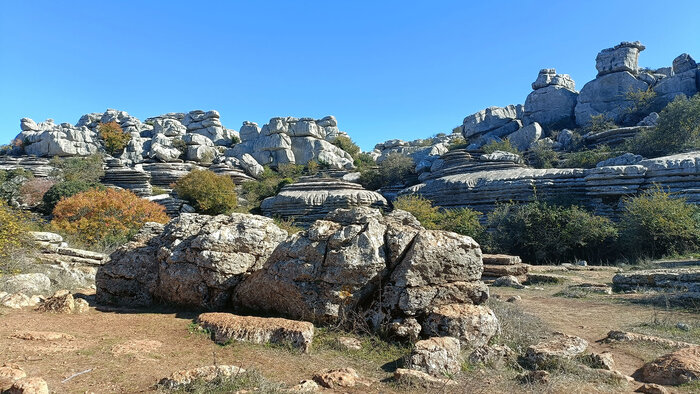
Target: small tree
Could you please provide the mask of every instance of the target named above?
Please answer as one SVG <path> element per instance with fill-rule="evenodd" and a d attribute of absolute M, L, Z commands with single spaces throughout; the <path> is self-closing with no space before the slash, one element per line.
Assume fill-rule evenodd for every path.
<path fill-rule="evenodd" d="M 51 175 L 55 178 L 59 178 L 66 181 L 75 181 L 91 183 L 97 183 L 104 176 L 103 155 L 99 154 L 89 156 L 64 158 L 54 157 L 51 161 L 51 165 L 57 169 Z"/>
<path fill-rule="evenodd" d="M 466 208 L 451 209 L 441 210 L 437 207 L 433 206 L 431 201 L 420 196 L 412 195 L 405 195 L 397 198 L 393 203 L 394 207 L 411 213 L 425 228 L 430 229 L 449 231 L 479 239 L 483 236 L 483 228 L 480 223 L 478 214 L 476 211 Z"/>
<path fill-rule="evenodd" d="M 198 212 L 211 215 L 226 214 L 233 212 L 237 205 L 237 197 L 233 180 L 229 176 L 223 175 L 219 175 L 209 170 L 195 170 L 179 180 L 175 183 L 173 188 L 178 196 L 190 202 Z"/>
<path fill-rule="evenodd" d="M 656 189 L 642 195 L 630 198 L 626 200 L 619 225 L 620 229 L 620 246 L 630 254 L 636 256 L 660 257 L 677 253 L 684 253 L 697 251 L 700 246 L 700 210 L 697 206 L 687 203 L 684 199 L 676 198 L 660 189 Z"/>
<path fill-rule="evenodd" d="M 332 143 L 334 145 L 348 153 L 354 158 L 360 153 L 360 147 L 353 142 L 349 137 L 342 135 L 336 138 Z"/>
<path fill-rule="evenodd" d="M 98 128 L 99 134 L 104 143 L 105 151 L 113 156 L 120 154 L 131 139 L 131 134 L 124 132 L 117 122 L 113 121 L 106 123 L 99 123 Z"/>
<path fill-rule="evenodd" d="M 516 154 L 520 154 L 520 152 L 517 148 L 512 145 L 508 139 L 500 141 L 495 140 L 483 146 L 482 149 L 487 155 L 496 151 L 503 151 L 512 153 Z"/>
<path fill-rule="evenodd" d="M 28 224 L 28 218 L 21 211 L 13 209 L 6 204 L 5 201 L 0 200 L 0 273 L 2 272 L 6 262 L 5 260 L 16 250 L 27 244 L 29 227 Z"/>
<path fill-rule="evenodd" d="M 41 210 L 46 214 L 51 214 L 58 203 L 61 200 L 89 190 L 94 189 L 102 190 L 105 188 L 101 184 L 93 182 L 89 182 L 81 180 L 71 180 L 57 183 L 52 186 L 43 194 Z"/>
<path fill-rule="evenodd" d="M 139 197 L 129 191 L 109 189 L 101 190 L 93 189 L 62 200 L 57 204 L 53 212 L 52 226 L 82 241 L 89 247 L 107 247 L 124 243 L 137 232 L 147 222 L 166 223 L 169 219 L 163 206 Z"/>

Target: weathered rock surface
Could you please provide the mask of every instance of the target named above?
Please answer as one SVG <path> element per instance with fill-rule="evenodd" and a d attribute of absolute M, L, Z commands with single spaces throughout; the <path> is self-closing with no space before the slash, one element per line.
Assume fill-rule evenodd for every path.
<path fill-rule="evenodd" d="M 700 380 L 700 347 L 696 346 L 678 350 L 674 352 L 660 357 L 646 364 L 639 370 L 635 374 L 638 379 L 645 382 L 666 385 L 679 385 L 694 381 Z"/>
<path fill-rule="evenodd" d="M 536 122 L 542 126 L 545 131 L 556 130 L 565 127 L 575 127 L 575 122 L 574 109 L 577 103 L 578 93 L 575 89 L 574 81 L 566 74 L 557 74 L 555 69 L 544 69 L 539 72 L 537 80 L 532 85 L 533 91 L 527 97 L 524 104 L 523 119 L 524 125 L 528 125 Z"/>
<path fill-rule="evenodd" d="M 468 347 L 480 347 L 486 345 L 490 339 L 500 331 L 500 326 L 495 315 L 488 307 L 481 305 L 459 304 L 450 304 L 434 308 L 423 323 L 423 331 L 426 335 L 435 336 L 451 336 L 457 338 Z"/>
<path fill-rule="evenodd" d="M 588 342 L 581 338 L 575 336 L 571 336 L 561 333 L 557 333 L 552 339 L 538 343 L 527 348 L 525 356 L 528 361 L 533 365 L 542 366 L 559 359 L 570 359 L 584 352 L 588 346 Z"/>
<path fill-rule="evenodd" d="M 645 270 L 618 273 L 613 278 L 613 285 L 616 290 L 625 291 L 631 291 L 641 289 L 654 290 L 662 292 L 667 292 L 676 293 L 685 297 L 700 298 L 700 268 L 694 268 L 689 268 Z"/>
<path fill-rule="evenodd" d="M 367 190 L 358 184 L 347 182 L 333 178 L 304 178 L 297 182 L 284 186 L 277 195 L 265 199 L 260 206 L 265 216 L 288 218 L 292 218 L 296 221 L 308 224 L 318 219 L 322 219 L 333 210 L 340 208 L 366 207 L 387 208 L 388 204 L 385 198 L 379 193 Z"/>
<path fill-rule="evenodd" d="M 232 365 L 211 365 L 213 366 L 208 366 L 185 370 L 176 371 L 168 377 L 161 379 L 158 384 L 167 389 L 176 389 L 196 381 L 210 382 L 216 379 L 229 378 L 246 372 L 245 369 Z"/>
<path fill-rule="evenodd" d="M 211 332 L 215 342 L 223 344 L 233 340 L 250 342 L 260 344 L 265 344 L 269 343 L 287 345 L 309 353 L 313 341 L 314 327 L 312 323 L 278 318 L 266 318 L 251 316 L 241 316 L 228 313 L 206 313 L 200 315 L 197 320 L 200 327 Z"/>
<path fill-rule="evenodd" d="M 440 377 L 446 375 L 455 374 L 461 370 L 461 349 L 459 339 L 450 337 L 435 337 L 419 341 L 415 343 L 413 351 L 408 360 L 407 368 L 425 372 L 431 375 Z"/>
<path fill-rule="evenodd" d="M 6 393 L 11 394 L 49 394 L 48 386 L 45 380 L 39 377 L 25 377 L 14 382 Z"/>
<path fill-rule="evenodd" d="M 135 239 L 112 254 L 110 262 L 99 269 L 97 276 L 97 298 L 102 302 L 130 305 L 150 305 L 155 298 L 172 304 L 195 306 L 206 308 L 218 308 L 227 304 L 233 290 L 248 273 L 260 269 L 279 243 L 286 239 L 287 233 L 276 226 L 271 219 L 259 216 L 237 213 L 229 215 L 210 216 L 184 213 L 163 227 L 156 224 L 148 224 Z"/>
<path fill-rule="evenodd" d="M 362 379 L 355 369 L 347 367 L 338 369 L 326 370 L 317 373 L 313 376 L 313 380 L 323 387 L 329 389 L 353 388 L 359 384 L 366 386 L 369 386 L 369 382 Z"/>
<path fill-rule="evenodd" d="M 459 383 L 451 379 L 434 377 L 424 372 L 416 370 L 402 368 L 398 368 L 394 373 L 394 378 L 397 382 L 411 386 L 416 385 L 428 387 L 444 388 L 450 386 L 454 386 Z"/>

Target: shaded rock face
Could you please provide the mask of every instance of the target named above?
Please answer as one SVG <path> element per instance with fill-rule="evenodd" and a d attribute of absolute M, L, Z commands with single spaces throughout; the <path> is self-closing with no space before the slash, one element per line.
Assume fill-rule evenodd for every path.
<path fill-rule="evenodd" d="M 149 305 L 156 299 L 170 303 L 212 309 L 221 308 L 228 303 L 231 293 L 246 274 L 260 268 L 278 244 L 286 238 L 287 233 L 274 225 L 272 219 L 253 215 L 239 214 L 212 216 L 189 214 L 182 214 L 162 228 L 154 224 L 147 225 L 135 239 L 112 254 L 110 263 L 100 268 L 96 278 L 98 299 L 103 302 L 133 305 Z"/>
<path fill-rule="evenodd" d="M 575 119 L 574 110 L 578 97 L 578 93 L 575 89 L 574 81 L 566 74 L 557 74 L 555 69 L 544 69 L 539 72 L 537 80 L 532 85 L 533 91 L 527 97 L 524 105 L 523 120 L 524 126 L 537 122 L 547 131 L 560 129 L 566 127 L 575 127 Z"/>
<path fill-rule="evenodd" d="M 598 72 L 598 76 L 600 76 L 616 72 L 621 72 L 626 71 L 634 73 L 638 72 L 638 61 L 639 53 L 646 48 L 638 41 L 635 42 L 623 42 L 615 47 L 602 50 L 596 57 L 596 68 Z"/>
<path fill-rule="evenodd" d="M 265 199 L 260 206 L 265 216 L 286 218 L 293 217 L 296 221 L 308 224 L 316 220 L 324 218 L 330 212 L 339 208 L 349 208 L 366 206 L 370 207 L 385 208 L 389 206 L 386 200 L 380 193 L 367 190 L 358 184 L 347 182 L 333 178 L 304 178 L 297 182 L 283 187 L 277 195 Z"/>
<path fill-rule="evenodd" d="M 589 124 L 593 116 L 603 115 L 618 124 L 630 123 L 626 117 L 630 114 L 630 110 L 634 104 L 633 100 L 629 97 L 630 92 L 645 91 L 650 87 L 648 83 L 639 79 L 629 71 L 622 71 L 618 72 L 607 73 L 600 76 L 584 85 L 578 97 L 578 101 L 575 110 L 576 122 L 580 127 Z"/>

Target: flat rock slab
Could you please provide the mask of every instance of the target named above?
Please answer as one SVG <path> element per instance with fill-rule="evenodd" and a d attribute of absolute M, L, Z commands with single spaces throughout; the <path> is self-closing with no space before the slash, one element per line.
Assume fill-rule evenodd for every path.
<path fill-rule="evenodd" d="M 518 256 L 514 256 L 502 254 L 482 254 L 483 264 L 488 265 L 516 265 L 522 263 L 522 259 Z"/>
<path fill-rule="evenodd" d="M 218 378 L 229 378 L 246 372 L 245 369 L 231 365 L 215 365 L 211 366 L 207 366 L 186 370 L 182 370 L 175 372 L 168 377 L 161 380 L 158 384 L 168 389 L 175 389 L 184 385 L 190 384 L 194 381 L 200 381 L 209 382 Z"/>
<path fill-rule="evenodd" d="M 558 359 L 571 359 L 576 356 L 583 353 L 588 347 L 588 342 L 580 337 L 572 336 L 561 333 L 557 333 L 552 339 L 541 342 L 536 345 L 529 346 L 526 351 L 525 358 L 531 363 L 536 366 L 542 366 Z"/>
<path fill-rule="evenodd" d="M 199 325 L 212 333 L 214 341 L 221 344 L 226 343 L 232 340 L 245 341 L 260 344 L 270 343 L 290 345 L 307 353 L 310 349 L 314 333 L 313 323 L 279 318 L 266 318 L 250 316 L 241 316 L 228 313 L 203 313 L 198 318 Z"/>

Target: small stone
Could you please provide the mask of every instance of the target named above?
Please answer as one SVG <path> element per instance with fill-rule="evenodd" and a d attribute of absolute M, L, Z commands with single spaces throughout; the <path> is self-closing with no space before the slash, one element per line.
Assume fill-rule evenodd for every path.
<path fill-rule="evenodd" d="M 13 384 L 7 392 L 9 394 L 49 394 L 48 386 L 45 380 L 39 377 L 31 377 L 27 378 L 24 378 L 17 381 Z"/>
<path fill-rule="evenodd" d="M 327 370 L 314 374 L 313 380 L 323 387 L 330 389 L 346 387 L 349 388 L 354 387 L 359 383 L 363 383 L 358 373 L 352 368 L 346 368 Z"/>
<path fill-rule="evenodd" d="M 609 370 L 611 371 L 615 369 L 615 364 L 612 355 L 612 353 L 608 352 L 603 352 L 601 353 L 592 353 L 589 355 L 591 362 L 591 367 L 599 369 Z"/>
<path fill-rule="evenodd" d="M 42 331 L 25 331 L 16 333 L 11 336 L 13 338 L 32 341 L 50 341 L 67 340 L 71 340 L 76 339 L 71 335 L 67 334 L 58 332 Z"/>
<path fill-rule="evenodd" d="M 300 383 L 292 387 L 291 391 L 294 392 L 314 392 L 319 391 L 322 389 L 321 388 L 315 381 L 311 380 L 302 380 Z"/>
<path fill-rule="evenodd" d="M 690 331 L 691 327 L 687 324 L 683 323 L 677 323 L 676 326 L 679 329 L 683 331 Z"/>
<path fill-rule="evenodd" d="M 537 366 L 546 364 L 557 359 L 570 359 L 584 352 L 588 346 L 588 342 L 581 338 L 560 333 L 556 333 L 552 339 L 538 343 L 537 345 L 529 346 L 526 351 L 525 358 L 532 364 Z"/>
<path fill-rule="evenodd" d="M 0 369 L 0 392 L 3 392 L 11 387 L 14 383 L 16 381 L 26 377 L 26 374 L 20 366 L 16 364 L 11 364 L 5 363 Z"/>
<path fill-rule="evenodd" d="M 79 298 L 74 300 L 74 313 L 76 313 L 80 314 L 89 311 L 89 304 L 85 299 Z"/>
<path fill-rule="evenodd" d="M 526 383 L 532 383 L 545 384 L 549 382 L 549 377 L 550 375 L 548 371 L 542 370 L 534 370 L 520 376 L 520 380 Z"/>
<path fill-rule="evenodd" d="M 175 372 L 167 378 L 163 378 L 158 384 L 168 389 L 174 389 L 198 380 L 208 382 L 218 378 L 235 376 L 246 372 L 245 370 L 239 367 L 231 365 L 215 365 L 211 366 L 208 366 L 186 370 L 182 370 Z"/>
<path fill-rule="evenodd" d="M 511 287 L 520 289 L 524 288 L 524 287 L 515 276 L 511 275 L 503 276 L 496 279 L 492 284 L 492 286 L 499 287 Z"/>
<path fill-rule="evenodd" d="M 511 296 L 506 299 L 506 302 L 513 303 L 518 302 L 516 301 L 521 301 L 521 296 L 515 295 L 516 296 Z"/>

